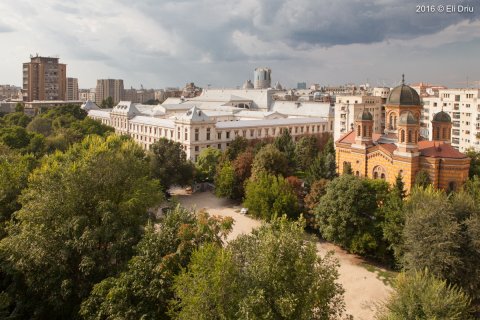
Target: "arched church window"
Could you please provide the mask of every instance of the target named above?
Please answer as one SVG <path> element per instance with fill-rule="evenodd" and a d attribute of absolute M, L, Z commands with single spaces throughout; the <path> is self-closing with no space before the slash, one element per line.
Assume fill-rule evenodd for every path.
<path fill-rule="evenodd" d="M 372 175 L 374 179 L 378 179 L 379 178 L 383 180 L 387 179 L 386 178 L 386 171 L 384 167 L 380 165 L 378 165 L 373 168 L 373 173 Z"/>
<path fill-rule="evenodd" d="M 381 175 L 381 179 L 384 180 L 385 180 L 385 175 L 383 172 Z"/>
<path fill-rule="evenodd" d="M 397 127 L 397 118 L 398 117 L 394 116 L 394 129 L 398 128 Z"/>
<path fill-rule="evenodd" d="M 401 142 L 404 143 L 405 141 L 405 131 L 403 130 L 401 130 L 400 134 L 401 138 Z"/>
<path fill-rule="evenodd" d="M 446 139 L 446 129 L 444 126 L 442 129 L 442 139 Z"/>
<path fill-rule="evenodd" d="M 361 127 L 362 126 L 358 125 L 357 132 L 357 136 L 361 136 Z"/>
<path fill-rule="evenodd" d="M 408 130 L 407 139 L 408 143 L 411 143 L 412 141 L 412 130 Z"/>
<path fill-rule="evenodd" d="M 393 129 L 393 116 L 394 115 L 390 114 L 390 118 L 389 125 L 390 129 Z"/>
<path fill-rule="evenodd" d="M 435 127 L 435 140 L 440 140 L 440 129 L 439 127 Z"/>
<path fill-rule="evenodd" d="M 415 130 L 414 142 L 417 143 L 418 143 L 418 134 L 419 136 L 418 130 Z"/>

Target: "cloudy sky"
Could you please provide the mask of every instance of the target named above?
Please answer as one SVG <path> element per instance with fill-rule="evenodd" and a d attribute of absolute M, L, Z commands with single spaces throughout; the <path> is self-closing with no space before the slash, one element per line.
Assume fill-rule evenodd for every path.
<path fill-rule="evenodd" d="M 403 0 L 141 0 L 0 0 L 0 84 L 22 84 L 22 62 L 28 62 L 31 54 L 60 57 L 60 61 L 67 64 L 67 76 L 79 78 L 80 88 L 94 87 L 98 78 L 123 78 L 126 86 L 162 88 L 168 86 L 182 86 L 187 82 L 195 82 L 198 86 L 231 87 L 241 85 L 244 80 L 253 78 L 253 69 L 257 66 L 271 67 L 273 80 L 291 87 L 300 82 L 327 84 L 360 83 L 368 82 L 373 85 L 394 85 L 400 81 L 401 74 L 405 73 L 407 82 L 423 81 L 457 87 L 466 86 L 465 81 L 480 80 L 480 1 L 449 0 L 444 2 L 436 0 L 430 2 Z M 474 13 L 416 13 L 417 5 L 431 4 L 464 5 L 473 6 Z"/>

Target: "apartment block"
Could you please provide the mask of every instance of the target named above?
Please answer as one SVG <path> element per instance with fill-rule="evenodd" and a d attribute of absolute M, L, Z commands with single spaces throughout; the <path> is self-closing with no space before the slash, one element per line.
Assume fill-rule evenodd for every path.
<path fill-rule="evenodd" d="M 38 56 L 31 57 L 31 61 L 23 64 L 23 80 L 24 100 L 29 102 L 36 100 L 65 100 L 66 88 L 66 64 L 59 63 L 59 58 L 53 57 L 42 57 Z"/>
<path fill-rule="evenodd" d="M 67 85 L 66 96 L 66 100 L 69 101 L 79 100 L 79 96 L 78 79 L 76 78 L 67 78 Z"/>
<path fill-rule="evenodd" d="M 432 139 L 432 130 L 431 121 L 435 115 L 441 111 L 448 113 L 452 119 L 451 145 L 459 151 L 463 152 L 473 147 L 476 151 L 480 151 L 480 89 L 439 89 L 438 96 L 433 96 L 423 97 L 423 113 L 420 120 L 421 124 L 421 130 L 420 134 L 425 138 Z"/>
<path fill-rule="evenodd" d="M 122 100 L 124 96 L 124 84 L 122 79 L 98 79 L 97 82 L 95 98 L 95 102 L 97 105 L 101 105 L 102 101 L 108 97 L 112 97 L 114 104 L 116 104 Z"/>

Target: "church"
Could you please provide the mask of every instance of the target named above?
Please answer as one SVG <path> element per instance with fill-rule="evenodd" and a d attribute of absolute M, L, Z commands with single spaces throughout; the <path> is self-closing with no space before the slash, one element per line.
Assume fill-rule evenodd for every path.
<path fill-rule="evenodd" d="M 433 134 L 433 140 L 424 140 L 420 135 L 420 120 L 422 105 L 418 93 L 402 80 L 402 84 L 396 87 L 390 92 L 385 105 L 385 129 L 383 134 L 373 134 L 373 116 L 369 111 L 365 110 L 356 117 L 354 125 L 351 131 L 336 141 L 336 152 L 337 170 L 340 175 L 350 166 L 354 175 L 361 177 L 384 180 L 391 184 L 395 183 L 396 176 L 401 174 L 408 193 L 414 184 L 416 176 L 421 169 L 427 171 L 434 187 L 448 191 L 454 191 L 461 187 L 468 178 L 470 158 L 457 150 L 450 145 L 452 122 L 450 116 L 443 110 L 434 115 L 432 122 Z"/>

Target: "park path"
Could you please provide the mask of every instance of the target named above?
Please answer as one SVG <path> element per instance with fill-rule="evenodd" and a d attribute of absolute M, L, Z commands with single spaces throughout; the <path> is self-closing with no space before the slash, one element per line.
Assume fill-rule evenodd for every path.
<path fill-rule="evenodd" d="M 346 252 L 337 246 L 330 243 L 319 240 L 316 245 L 319 255 L 323 256 L 328 252 L 332 250 L 340 265 L 338 282 L 342 285 L 345 290 L 344 298 L 345 300 L 347 313 L 354 316 L 354 320 L 370 320 L 374 319 L 375 309 L 375 304 L 386 299 L 391 291 L 391 288 L 379 279 L 379 272 L 386 271 L 367 264 L 361 257 Z M 187 208 L 192 208 L 199 210 L 204 209 L 212 215 L 227 216 L 232 217 L 235 221 L 232 232 L 228 236 L 227 241 L 236 238 L 238 235 L 250 233 L 252 229 L 260 226 L 261 222 L 239 213 L 240 207 L 236 206 L 226 199 L 218 198 L 210 192 L 199 192 L 192 194 L 187 194 L 181 189 L 176 189 L 172 191 L 172 195 L 175 195 L 181 205 Z"/>

